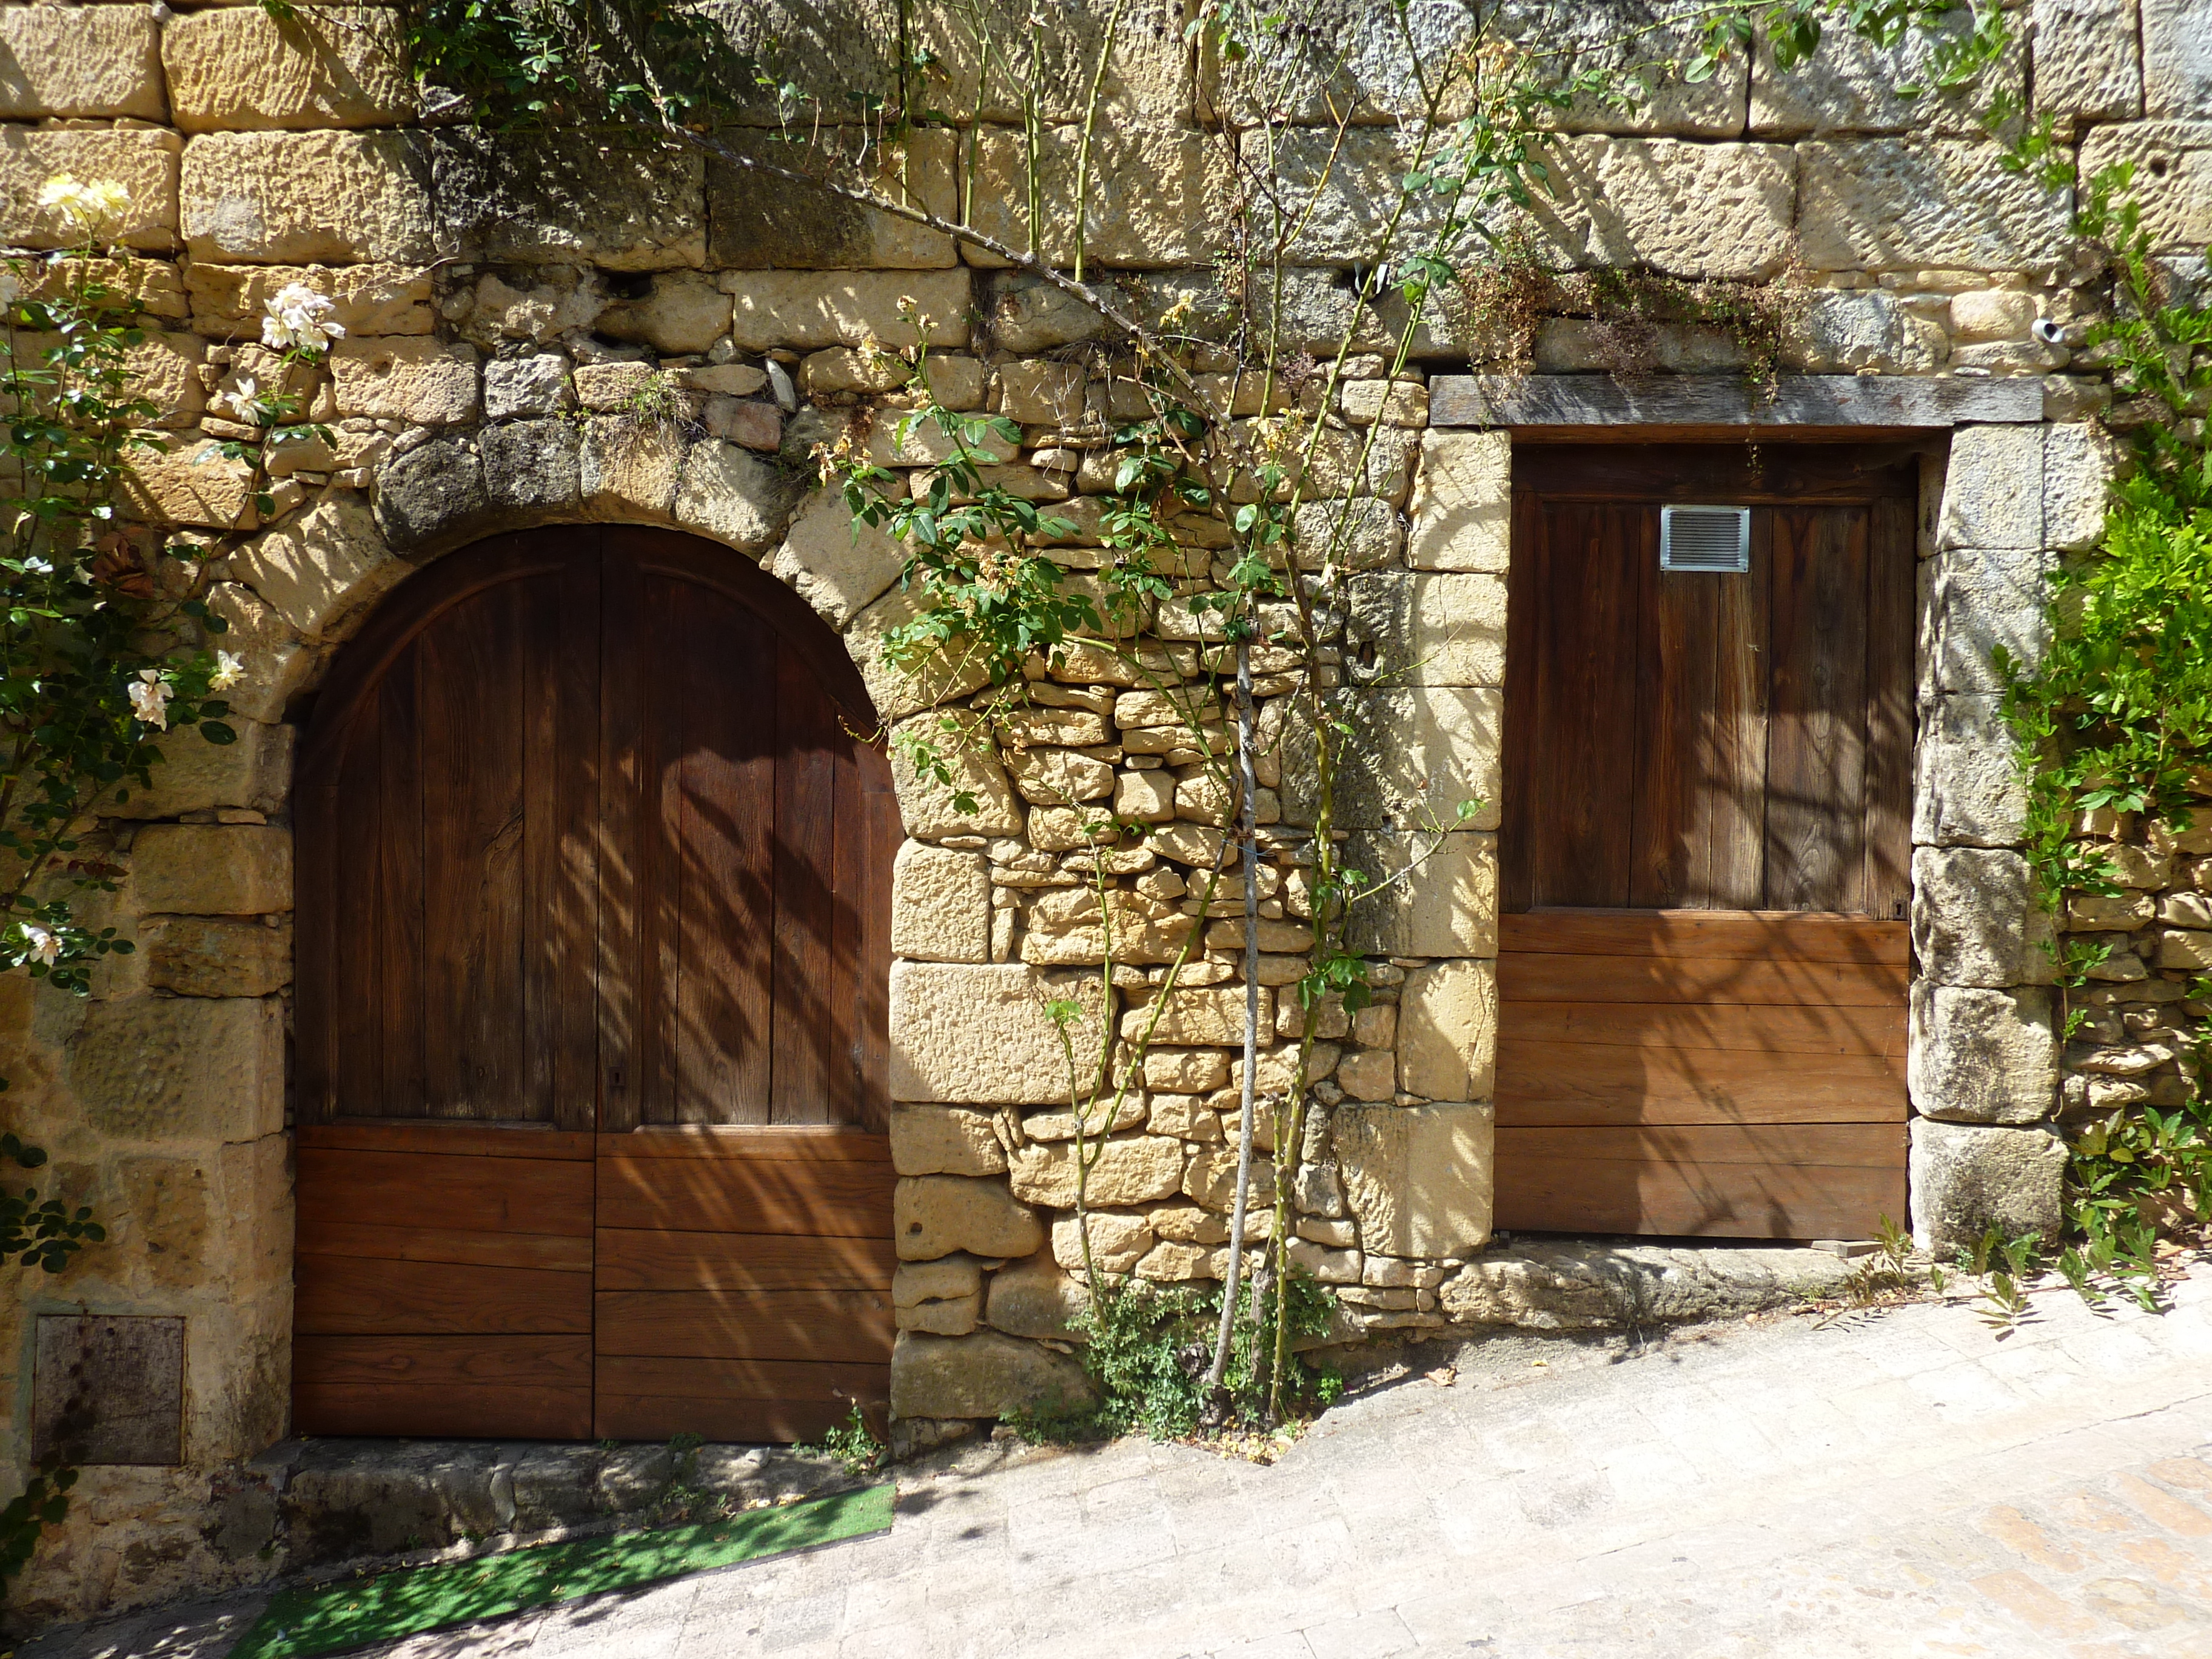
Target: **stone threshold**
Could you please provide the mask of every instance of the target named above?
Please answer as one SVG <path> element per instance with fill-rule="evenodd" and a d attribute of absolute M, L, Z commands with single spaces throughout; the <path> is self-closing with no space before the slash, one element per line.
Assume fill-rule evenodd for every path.
<path fill-rule="evenodd" d="M 379 1570 L 465 1559 L 496 1551 L 621 1529 L 710 1517 L 717 1498 L 733 1509 L 761 1508 L 824 1495 L 863 1485 L 832 1459 L 784 1447 L 713 1443 L 700 1446 L 684 1464 L 666 1444 L 317 1437 L 283 1441 L 240 1468 L 218 1505 L 217 1546 L 235 1560 L 258 1555 L 270 1565 L 269 1581 L 313 1582 L 373 1565 Z"/>

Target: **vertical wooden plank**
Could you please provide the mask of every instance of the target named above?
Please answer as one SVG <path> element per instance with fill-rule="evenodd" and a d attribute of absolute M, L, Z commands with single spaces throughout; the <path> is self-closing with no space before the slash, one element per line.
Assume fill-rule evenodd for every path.
<path fill-rule="evenodd" d="M 1916 541 L 1913 502 L 1893 498 L 1873 504 L 1868 562 L 1865 829 L 1863 903 L 1875 916 L 1901 920 L 1909 915 L 1915 624 Z"/>
<path fill-rule="evenodd" d="M 1767 730 L 1771 648 L 1770 630 L 1771 514 L 1763 507 L 1752 513 L 1749 570 L 1744 576 L 1725 578 L 1717 605 L 1713 702 L 1705 732 L 1709 775 L 1729 784 L 1711 789 L 1704 839 L 1707 865 L 1703 884 L 1706 908 L 1740 908 L 1758 907 L 1764 894 L 1767 771 Z"/>
<path fill-rule="evenodd" d="M 643 719 L 640 629 L 641 583 L 635 559 L 617 533 L 606 534 L 600 571 L 601 684 L 596 873 L 598 877 L 598 1122 L 601 1133 L 624 1133 L 640 1124 L 638 1082 L 643 1065 L 641 964 L 646 946 L 640 910 L 642 763 L 639 751 Z"/>
<path fill-rule="evenodd" d="M 675 908 L 682 930 L 677 977 L 665 989 L 673 1012 L 675 1086 L 671 1121 L 714 1124 L 767 1123 L 770 1114 L 774 833 L 778 739 L 774 672 L 775 636 L 755 614 L 720 593 L 662 575 L 651 580 L 681 621 L 672 624 L 672 637 L 682 641 L 663 669 L 681 709 L 682 747 L 663 757 L 664 789 L 672 791 L 669 873 L 681 885 Z"/>
<path fill-rule="evenodd" d="M 1704 890 L 1711 864 L 1705 832 L 1713 790 L 1733 787 L 1735 780 L 1717 780 L 1706 769 L 1712 757 L 1705 738 L 1715 708 L 1719 649 L 1717 623 L 1722 585 L 1746 579 L 1697 573 L 1668 573 L 1653 569 L 1643 584 L 1638 636 L 1638 753 L 1633 789 L 1629 906 L 1676 908 L 1708 902 Z"/>
<path fill-rule="evenodd" d="M 635 1016 L 642 1047 L 635 1085 L 641 1123 L 665 1124 L 678 1121 L 678 1081 L 682 1062 L 678 1024 L 682 988 L 686 858 L 682 770 L 695 715 L 683 669 L 696 650 L 690 608 L 672 585 L 641 568 L 637 672 L 643 714 L 637 748 L 640 778 L 636 902 L 641 927 L 640 971 Z"/>
<path fill-rule="evenodd" d="M 535 1116 L 559 1121 L 558 1072 L 561 1055 L 558 946 L 562 919 L 557 866 L 560 836 L 560 783 L 562 767 L 559 654 L 563 643 L 561 617 L 564 587 L 557 576 L 517 584 L 517 652 L 523 701 L 520 712 L 521 830 L 520 856 L 521 950 L 519 1018 L 522 1031 L 522 1092 Z"/>
<path fill-rule="evenodd" d="M 1765 906 L 1770 908 L 1855 911 L 1863 908 L 1867 643 L 1867 562 L 1869 512 L 1864 507 L 1778 507 L 1772 514 L 1771 672 L 1768 750 Z"/>
<path fill-rule="evenodd" d="M 772 1018 L 771 1121 L 781 1125 L 831 1121 L 829 1076 L 835 1019 L 824 1002 L 830 986 L 835 928 L 834 794 L 837 753 L 848 743 L 838 726 L 834 706 L 813 680 L 797 653 L 780 647 L 776 653 L 776 704 L 780 730 L 775 777 L 774 1003 Z"/>
<path fill-rule="evenodd" d="M 375 957 L 381 1027 L 375 1036 L 382 1076 L 382 1103 L 364 1109 L 363 1115 L 411 1116 L 430 1113 L 428 1058 L 429 1008 L 426 975 L 425 803 L 422 745 L 422 661 L 420 651 L 411 646 L 391 668 L 362 718 L 375 720 L 380 749 L 377 774 L 364 784 L 363 794 L 373 794 L 381 824 L 374 863 L 376 910 L 373 945 L 362 954 Z"/>
<path fill-rule="evenodd" d="M 1544 538 L 1547 520 L 1540 497 L 1532 489 L 1515 489 L 1512 500 L 1501 771 L 1500 904 L 1509 914 L 1527 911 L 1534 903 L 1534 836 L 1533 796 L 1537 750 L 1535 698 L 1540 657 L 1535 631 L 1540 611 L 1539 585 L 1545 562 Z"/>
<path fill-rule="evenodd" d="M 1530 905 L 1626 905 L 1629 897 L 1632 794 L 1636 741 L 1636 628 L 1642 556 L 1650 544 L 1645 524 L 1656 510 L 1641 506 L 1570 502 L 1548 505 L 1538 588 L 1535 672 L 1528 842 Z"/>
<path fill-rule="evenodd" d="M 322 854 L 313 862 L 329 867 L 331 949 L 335 993 L 329 1006 L 327 1033 L 333 1115 L 400 1115 L 421 1111 L 420 1099 L 407 1103 L 388 1088 L 384 1063 L 391 1039 L 419 1027 L 419 1006 L 410 1010 L 396 994 L 404 982 L 405 964 L 393 962 L 389 933 L 393 924 L 383 874 L 387 840 L 416 829 L 387 811 L 382 788 L 385 732 L 374 702 L 354 720 L 337 779 L 349 810 L 334 813 L 325 847 L 318 840 L 310 843 Z M 304 914 L 308 896 L 303 891 L 295 899 Z"/>
<path fill-rule="evenodd" d="M 545 948 L 550 958 L 554 1036 L 553 1119 L 562 1129 L 587 1131 L 596 1127 L 598 848 L 601 659 L 599 531 L 566 532 L 574 550 L 559 575 L 559 625 L 554 690 L 559 706 L 550 875 L 552 884 Z"/>

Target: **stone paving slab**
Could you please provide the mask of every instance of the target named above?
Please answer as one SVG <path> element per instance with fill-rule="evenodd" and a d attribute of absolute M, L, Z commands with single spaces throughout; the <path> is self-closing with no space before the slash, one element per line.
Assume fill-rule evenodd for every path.
<path fill-rule="evenodd" d="M 1140 1441 L 1069 1452 L 992 1446 L 942 1456 L 908 1477 L 891 1534 L 374 1650 L 378 1659 L 667 1659 L 772 1653 L 790 1659 L 977 1659 L 1050 1653 L 1056 1659 L 1371 1659 L 1429 1652 L 1533 1659 L 2212 1659 L 2212 1267 L 2199 1264 L 2162 1317 L 2038 1295 L 2033 1321 L 1999 1338 L 1966 1305 L 1924 1304 L 1828 1322 L 1782 1316 L 1682 1332 L 1628 1353 L 1557 1345 L 1555 1362 L 1382 1386 L 1342 1404 L 1272 1469 Z M 21 1659 L 222 1659 L 258 1602 L 138 1618 L 24 1648 Z"/>

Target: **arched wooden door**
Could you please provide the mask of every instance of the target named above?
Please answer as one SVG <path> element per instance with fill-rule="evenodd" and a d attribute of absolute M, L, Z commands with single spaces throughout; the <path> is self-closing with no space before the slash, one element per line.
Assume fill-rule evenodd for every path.
<path fill-rule="evenodd" d="M 893 1257 L 884 1095 L 890 872 L 900 832 L 886 761 L 855 733 L 875 724 L 860 679 L 835 637 L 790 591 L 732 553 L 671 532 L 615 526 L 552 528 L 480 543 L 406 581 L 341 656 L 313 714 L 295 797 L 299 861 L 298 1159 L 294 1419 L 301 1433 L 775 1439 L 805 1438 L 887 1393 Z"/>

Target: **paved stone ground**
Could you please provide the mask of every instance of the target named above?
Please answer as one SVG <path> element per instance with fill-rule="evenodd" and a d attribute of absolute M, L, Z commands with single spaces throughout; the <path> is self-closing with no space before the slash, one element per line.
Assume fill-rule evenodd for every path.
<path fill-rule="evenodd" d="M 379 1649 L 387 1658 L 670 1659 L 771 1653 L 801 1659 L 1054 1655 L 1054 1659 L 1376 1659 L 1413 1651 L 1552 1659 L 2212 1659 L 2212 1267 L 2199 1264 L 2160 1319 L 2123 1310 L 2099 1317 L 2067 1293 L 2038 1295 L 2034 1321 L 1999 1340 L 1967 1306 L 1923 1305 L 1815 1323 L 1787 1316 L 1680 1334 L 1627 1357 L 1524 1341 L 1498 1346 L 1447 1386 L 1419 1376 L 1346 1403 L 1272 1469 L 1136 1442 L 1086 1452 L 980 1452 L 908 1482 L 890 1535 Z M 258 1607 L 239 1603 L 140 1619 L 27 1647 L 21 1659 L 155 1655 L 217 1659 Z"/>

